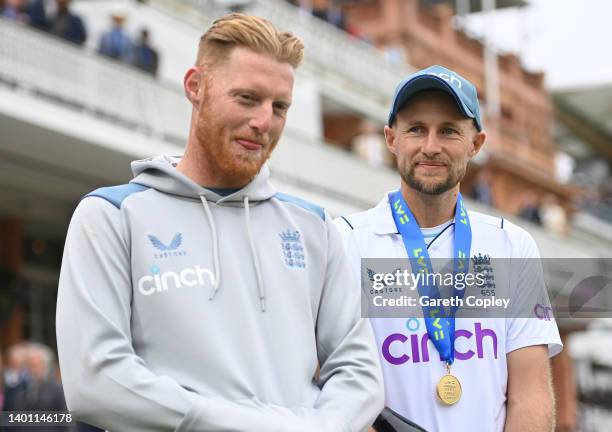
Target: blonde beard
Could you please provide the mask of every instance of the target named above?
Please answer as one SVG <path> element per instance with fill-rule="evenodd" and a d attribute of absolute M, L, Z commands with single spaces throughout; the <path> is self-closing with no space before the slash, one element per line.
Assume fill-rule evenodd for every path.
<path fill-rule="evenodd" d="M 397 168 L 403 181 L 414 190 L 427 195 L 439 195 L 452 189 L 464 178 L 467 169 L 467 165 L 463 166 L 463 168 L 451 169 L 446 180 L 433 184 L 426 184 L 416 178 L 415 171 L 415 166 L 413 165 L 409 170 Z"/>
<path fill-rule="evenodd" d="M 195 133 L 201 156 L 206 159 L 208 168 L 215 177 L 228 184 L 245 184 L 251 181 L 258 173 L 263 165 L 269 158 L 277 143 L 268 144 L 266 149 L 261 155 L 249 157 L 249 154 L 231 152 L 233 144 L 229 142 L 229 135 L 224 127 L 215 118 L 209 107 L 203 104 L 200 109 Z"/>

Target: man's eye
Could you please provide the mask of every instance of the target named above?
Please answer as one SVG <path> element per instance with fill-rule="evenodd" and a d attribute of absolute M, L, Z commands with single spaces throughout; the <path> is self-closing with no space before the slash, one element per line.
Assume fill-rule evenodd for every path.
<path fill-rule="evenodd" d="M 445 135 L 453 135 L 458 133 L 456 129 L 448 127 L 442 129 L 442 133 Z"/>
<path fill-rule="evenodd" d="M 419 134 L 423 132 L 423 127 L 421 126 L 414 126 L 408 129 L 408 133 L 417 134 Z"/>
<path fill-rule="evenodd" d="M 274 104 L 273 107 L 276 113 L 281 114 L 285 114 L 288 110 L 288 106 L 284 104 Z"/>
<path fill-rule="evenodd" d="M 249 103 L 254 101 L 255 100 L 253 96 L 249 94 L 240 94 L 239 97 L 240 101 Z"/>

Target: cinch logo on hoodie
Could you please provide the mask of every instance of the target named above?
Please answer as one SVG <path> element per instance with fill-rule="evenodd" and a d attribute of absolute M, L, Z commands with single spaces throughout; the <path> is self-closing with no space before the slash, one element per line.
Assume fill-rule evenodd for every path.
<path fill-rule="evenodd" d="M 192 267 L 185 268 L 177 272 L 173 271 L 167 271 L 162 273 L 159 266 L 154 265 L 150 267 L 151 275 L 147 275 L 143 276 L 138 280 L 137 285 L 138 291 L 145 296 L 149 296 L 161 292 L 166 291 L 170 288 L 180 288 L 184 286 L 188 287 L 203 286 L 208 284 L 214 286 L 215 277 L 212 271 L 206 268 L 196 265 Z"/>
<path fill-rule="evenodd" d="M 421 335 L 414 333 L 409 336 L 399 333 L 393 333 L 386 337 L 382 344 L 381 350 L 383 358 L 389 363 L 395 365 L 401 365 L 411 361 L 413 363 L 430 362 L 429 341 L 429 336 L 426 332 Z M 485 357 L 484 343 L 487 338 L 492 345 L 494 358 L 497 359 L 498 355 L 498 338 L 496 332 L 491 329 L 483 328 L 481 323 L 477 322 L 474 325 L 474 332 L 464 329 L 457 329 L 455 332 L 455 339 L 464 338 L 470 342 L 474 342 L 473 348 L 462 352 L 455 348 L 455 360 L 469 360 L 476 356 L 481 359 Z M 437 353 L 432 343 L 433 352 Z"/>

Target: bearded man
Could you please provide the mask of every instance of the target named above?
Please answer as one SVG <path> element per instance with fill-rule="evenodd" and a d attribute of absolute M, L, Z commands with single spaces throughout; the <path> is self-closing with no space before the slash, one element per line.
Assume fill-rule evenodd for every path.
<path fill-rule="evenodd" d="M 303 43 L 291 34 L 277 31 L 267 20 L 234 13 L 217 20 L 201 39 L 196 63 L 184 77 L 184 91 L 193 108 L 187 148 L 182 158 L 158 157 L 132 163 L 134 178 L 129 184 L 99 189 L 88 194 L 77 207 L 68 231 L 60 281 L 57 315 L 58 350 L 68 408 L 81 420 L 112 431 L 365 431 L 383 407 L 382 377 L 370 324 L 359 316 L 360 293 L 344 255 L 342 241 L 329 215 L 321 207 L 275 191 L 269 182 L 266 162 L 279 140 L 291 102 L 295 70 L 303 56 Z"/>
<path fill-rule="evenodd" d="M 467 288 L 457 283 L 444 292 L 444 286 L 418 284 L 418 299 L 463 300 L 467 292 L 491 296 L 491 292 L 509 292 L 512 304 L 545 295 L 530 270 L 538 267 L 539 253 L 534 240 L 527 231 L 501 218 L 467 210 L 459 190 L 469 161 L 477 155 L 486 140 L 475 86 L 462 76 L 442 66 L 434 65 L 413 74 L 398 84 L 384 131 L 387 148 L 396 156 L 400 188 L 386 194 L 377 206 L 367 211 L 338 219 L 355 274 L 361 275 L 362 258 L 408 259 L 413 274 L 441 275 L 439 262 L 448 263 L 454 276 L 465 276 L 469 269 L 493 276 L 494 260 L 520 262 L 512 278 L 488 279 L 487 289 L 481 290 L 475 284 Z M 497 310 L 494 315 L 477 315 L 460 307 L 428 307 L 422 304 L 422 310 L 404 309 L 405 315 L 392 318 L 373 316 L 372 321 L 385 380 L 386 404 L 392 413 L 416 423 L 428 431 L 451 430 L 465 432 L 484 431 L 507 432 L 554 431 L 554 408 L 549 359 L 563 349 L 554 318 L 541 319 L 530 307 L 520 313 Z"/>

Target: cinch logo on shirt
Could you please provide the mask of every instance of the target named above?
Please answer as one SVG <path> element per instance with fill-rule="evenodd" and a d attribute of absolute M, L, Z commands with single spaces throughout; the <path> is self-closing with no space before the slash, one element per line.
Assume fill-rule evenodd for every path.
<path fill-rule="evenodd" d="M 551 307 L 545 306 L 541 304 L 536 304 L 533 310 L 535 315 L 537 319 L 547 321 L 551 321 L 553 317 L 553 311 Z"/>
<path fill-rule="evenodd" d="M 207 282 L 210 286 L 214 285 L 215 277 L 212 271 L 198 265 L 186 268 L 178 272 L 171 271 L 161 272 L 159 266 L 155 265 L 150 267 L 151 275 L 142 276 L 137 282 L 137 286 L 138 290 L 142 295 L 149 296 L 155 293 L 166 291 L 170 288 L 180 288 L 184 286 L 191 287 L 207 285 Z"/>
<path fill-rule="evenodd" d="M 386 337 L 381 348 L 383 358 L 389 363 L 395 365 L 400 365 L 412 361 L 412 363 L 429 362 L 430 360 L 429 343 L 430 337 L 426 332 L 421 335 L 414 333 L 409 336 L 399 333 L 394 333 Z M 498 339 L 495 331 L 491 329 L 483 328 L 481 323 L 477 322 L 474 325 L 474 332 L 463 329 L 457 329 L 455 332 L 455 339 L 464 338 L 474 343 L 475 350 L 469 349 L 464 352 L 460 352 L 455 346 L 455 360 L 468 360 L 476 356 L 481 359 L 485 357 L 484 342 L 488 339 L 492 343 L 494 359 L 498 359 Z M 434 353 L 437 353 L 432 342 L 431 347 Z"/>

